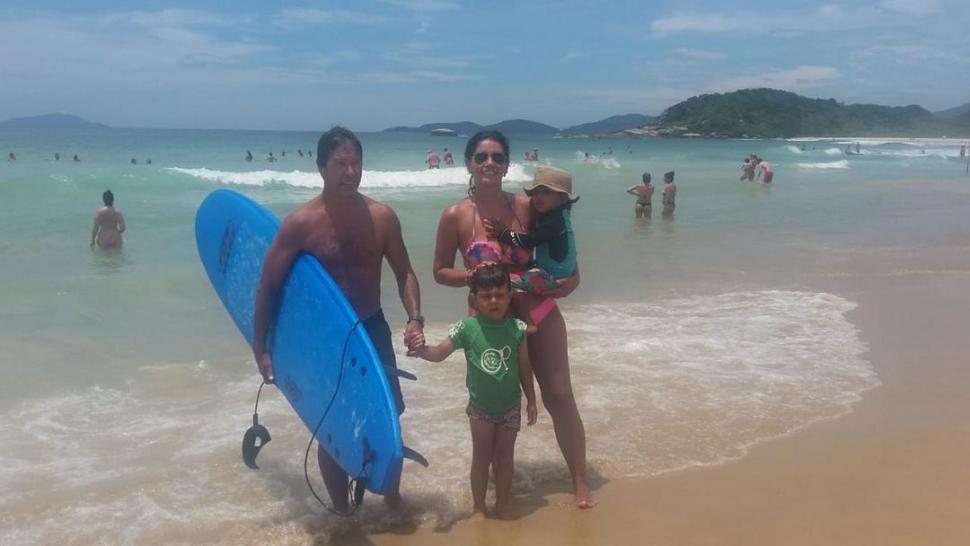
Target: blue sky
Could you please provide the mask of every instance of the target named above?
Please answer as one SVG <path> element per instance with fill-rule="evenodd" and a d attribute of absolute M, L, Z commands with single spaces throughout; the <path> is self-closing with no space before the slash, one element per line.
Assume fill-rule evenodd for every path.
<path fill-rule="evenodd" d="M 619 0 L 607 3 L 570 1 L 470 2 L 455 0 L 369 0 L 279 5 L 272 2 L 78 2 L 34 0 L 29 7 L 0 2 L 0 119 L 53 112 L 70 113 L 114 126 L 317 130 L 338 123 L 359 130 L 379 130 L 390 126 L 468 120 L 487 124 L 518 116 L 562 127 L 627 112 L 657 114 L 670 105 L 696 94 L 765 86 L 791 90 L 808 96 L 893 105 L 920 104 L 936 111 L 970 101 L 970 7 L 965 0 L 875 0 L 867 2 L 653 2 Z"/>

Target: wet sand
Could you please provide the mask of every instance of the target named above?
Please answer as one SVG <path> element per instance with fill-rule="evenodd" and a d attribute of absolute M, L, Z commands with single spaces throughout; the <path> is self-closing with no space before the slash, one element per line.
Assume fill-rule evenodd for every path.
<path fill-rule="evenodd" d="M 966 252 L 943 268 L 919 272 L 904 268 L 885 274 L 832 277 L 821 288 L 856 301 L 860 306 L 848 316 L 860 330 L 883 385 L 865 393 L 851 414 L 759 445 L 739 460 L 718 466 L 688 469 L 651 478 L 600 480 L 596 493 L 600 505 L 589 511 L 574 510 L 564 482 L 517 497 L 518 520 L 472 524 L 464 521 L 441 527 L 432 521 L 405 525 L 372 535 L 345 535 L 337 542 L 385 544 L 573 544 L 743 545 L 766 544 L 803 545 L 970 545 L 970 269 Z"/>

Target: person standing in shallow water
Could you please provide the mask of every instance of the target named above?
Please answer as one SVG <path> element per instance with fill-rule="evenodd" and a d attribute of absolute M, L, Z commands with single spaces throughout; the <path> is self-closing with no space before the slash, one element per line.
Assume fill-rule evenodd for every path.
<path fill-rule="evenodd" d="M 437 283 L 453 287 L 468 287 L 470 274 L 478 264 L 489 262 L 502 263 L 512 272 L 522 273 L 532 262 L 531 252 L 523 248 L 502 246 L 500 242 L 488 237 L 483 219 L 487 218 L 525 232 L 531 224 L 535 213 L 527 196 L 503 191 L 502 182 L 508 171 L 510 152 L 507 138 L 499 131 L 481 131 L 471 137 L 465 148 L 465 165 L 470 174 L 468 197 L 445 208 L 439 221 L 434 256 L 433 274 Z M 585 430 L 573 393 L 570 374 L 565 320 L 552 298 L 567 297 L 581 283 L 578 268 L 573 276 L 559 281 L 561 287 L 530 303 L 530 313 L 538 331 L 528 337 L 528 351 L 545 407 L 552 418 L 556 438 L 572 478 L 576 507 L 589 509 L 595 505 L 587 480 Z M 463 265 L 456 268 L 456 255 L 462 255 Z"/>
<path fill-rule="evenodd" d="M 673 217 L 675 206 L 675 198 L 677 189 L 674 180 L 675 171 L 670 171 L 664 174 L 664 186 L 662 194 L 663 209 L 662 214 L 665 217 Z"/>
<path fill-rule="evenodd" d="M 123 214 L 114 208 L 114 197 L 111 190 L 106 190 L 102 195 L 104 206 L 95 211 L 90 244 L 92 248 L 97 244 L 99 248 L 119 248 L 123 245 L 122 234 L 126 228 Z"/>
<path fill-rule="evenodd" d="M 638 184 L 631 187 L 626 192 L 636 196 L 635 213 L 636 218 L 650 217 L 652 210 L 652 198 L 655 188 L 651 181 L 651 173 L 643 173 L 642 178 L 642 184 Z"/>
<path fill-rule="evenodd" d="M 254 308 L 253 327 L 253 351 L 259 372 L 267 383 L 274 383 L 273 359 L 267 342 L 281 290 L 292 266 L 301 253 L 310 254 L 323 265 L 361 319 L 361 325 L 371 339 L 385 368 L 397 369 L 390 328 L 381 309 L 381 274 L 385 258 L 395 277 L 401 302 L 408 316 L 404 331 L 404 341 L 410 351 L 420 350 L 423 345 L 424 318 L 420 315 L 420 291 L 403 239 L 400 221 L 392 208 L 359 193 L 362 173 L 362 146 L 355 134 L 341 127 L 333 127 L 319 138 L 317 149 L 317 168 L 323 180 L 323 192 L 286 216 L 266 252 Z M 348 475 L 318 443 L 318 465 L 335 509 L 341 512 L 348 512 Z M 397 375 L 390 373 L 387 377 L 399 415 L 405 408 Z M 385 502 L 392 508 L 400 507 L 402 500 L 396 485 L 393 492 L 385 496 Z"/>

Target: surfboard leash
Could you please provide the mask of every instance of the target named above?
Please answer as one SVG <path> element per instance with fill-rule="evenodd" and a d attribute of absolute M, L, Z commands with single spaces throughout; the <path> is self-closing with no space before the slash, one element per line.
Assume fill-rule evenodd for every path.
<path fill-rule="evenodd" d="M 253 425 L 245 432 L 242 444 L 242 457 L 245 464 L 252 469 L 260 469 L 256 463 L 256 458 L 260 450 L 271 440 L 271 436 L 266 428 L 258 422 L 258 406 L 262 389 L 266 385 L 266 381 L 263 380 L 258 390 L 252 419 Z"/>
<path fill-rule="evenodd" d="M 348 503 L 352 508 L 346 512 L 340 511 L 327 504 L 317 493 L 313 487 L 308 474 L 308 458 L 313 443 L 317 438 L 317 433 L 325 420 L 339 391 L 344 373 L 345 359 L 350 340 L 357 327 L 362 323 L 359 318 L 351 327 L 346 336 L 341 353 L 340 364 L 336 386 L 324 412 L 313 431 L 305 451 L 304 464 L 304 474 L 306 483 L 313 497 L 328 511 L 340 517 L 348 517 L 354 514 L 362 503 L 363 495 L 363 483 L 361 479 L 364 475 L 365 466 L 369 460 L 365 457 L 362 467 L 357 476 L 353 477 L 348 485 Z"/>

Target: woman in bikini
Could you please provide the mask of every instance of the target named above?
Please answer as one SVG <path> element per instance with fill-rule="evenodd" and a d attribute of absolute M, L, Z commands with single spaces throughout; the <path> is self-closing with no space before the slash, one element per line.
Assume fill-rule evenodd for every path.
<path fill-rule="evenodd" d="M 104 206 L 95 211 L 90 244 L 92 248 L 97 244 L 99 248 L 119 248 L 123 245 L 122 234 L 126 228 L 123 214 L 114 208 L 114 195 L 109 189 L 102 194 Z"/>
<path fill-rule="evenodd" d="M 655 188 L 651 181 L 651 174 L 645 172 L 642 176 L 642 184 L 638 184 L 631 187 L 626 192 L 637 197 L 635 208 L 635 214 L 636 218 L 650 217 L 652 210 L 652 196 Z"/>
<path fill-rule="evenodd" d="M 507 173 L 510 155 L 508 141 L 502 133 L 495 131 L 481 131 L 470 138 L 465 151 L 465 164 L 470 173 L 469 196 L 445 209 L 439 222 L 433 265 L 435 280 L 442 285 L 466 288 L 469 271 L 482 262 L 498 262 L 506 265 L 512 273 L 525 270 L 531 261 L 531 253 L 528 249 L 502 246 L 498 241 L 487 238 L 482 218 L 493 218 L 520 231 L 526 231 L 531 222 L 533 213 L 527 196 L 502 191 L 502 179 Z M 539 330 L 529 337 L 529 353 L 541 391 L 544 405 L 551 415 L 557 439 L 573 480 L 576 504 L 579 508 L 591 508 L 594 503 L 587 483 L 585 433 L 572 391 L 569 368 L 565 322 L 554 300 L 547 297 L 537 298 L 530 305 L 530 315 Z M 546 293 L 552 297 L 565 297 L 579 285 L 579 272 L 562 282 L 560 288 Z M 464 267 L 455 268 L 455 256 L 460 250 Z"/>

